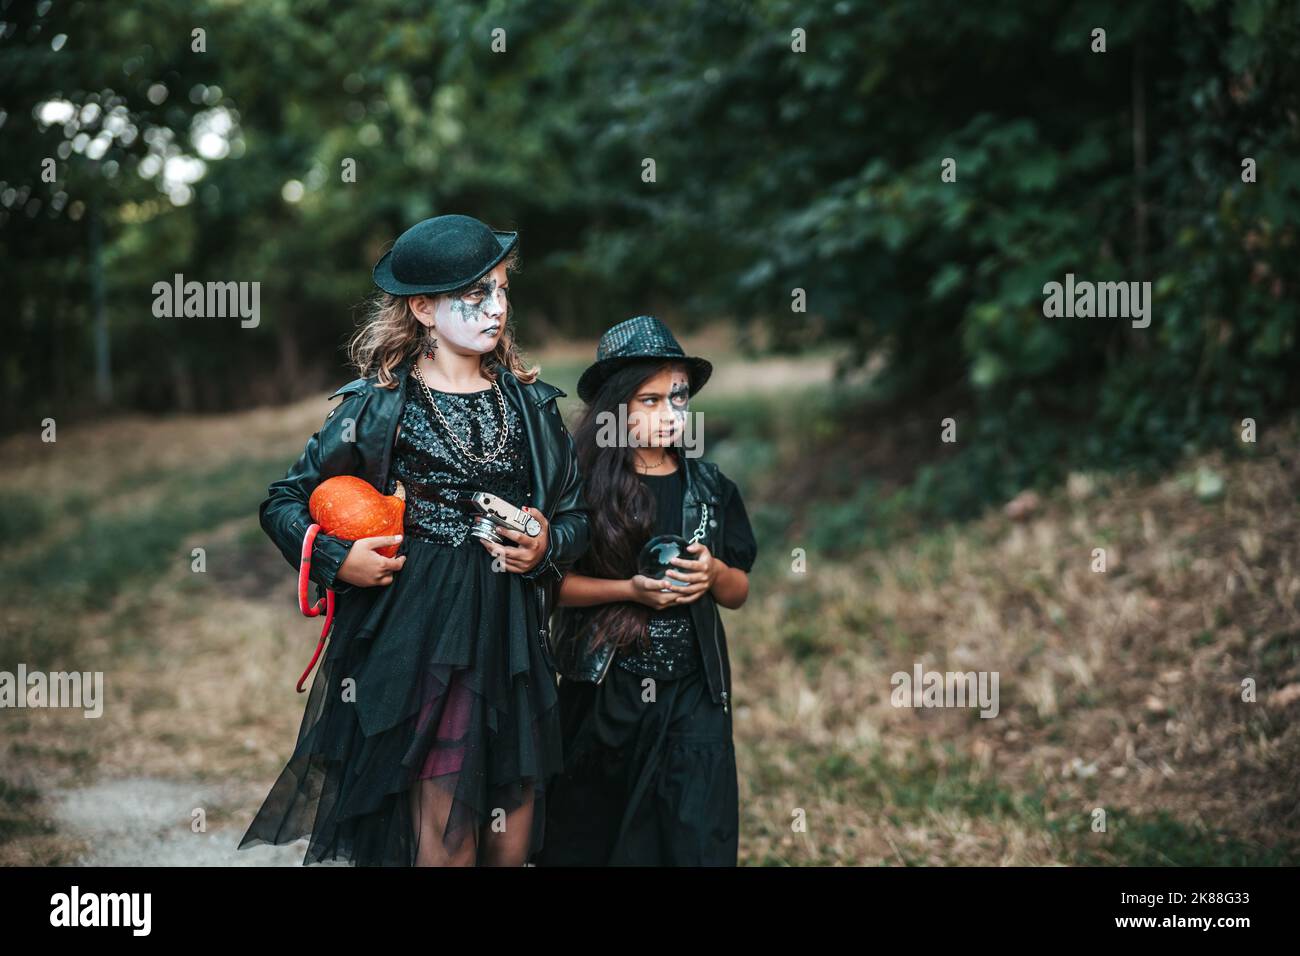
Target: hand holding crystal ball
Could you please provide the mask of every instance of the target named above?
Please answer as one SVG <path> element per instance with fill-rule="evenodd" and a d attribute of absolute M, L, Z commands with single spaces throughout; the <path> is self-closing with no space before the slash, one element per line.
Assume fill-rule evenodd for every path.
<path fill-rule="evenodd" d="M 667 571 L 675 566 L 670 563 L 675 557 L 689 560 L 693 557 L 687 550 L 689 543 L 686 539 L 678 535 L 661 535 L 650 539 L 641 550 L 638 560 L 638 572 L 654 580 L 664 580 L 672 586 L 686 586 L 686 582 L 667 576 Z"/>

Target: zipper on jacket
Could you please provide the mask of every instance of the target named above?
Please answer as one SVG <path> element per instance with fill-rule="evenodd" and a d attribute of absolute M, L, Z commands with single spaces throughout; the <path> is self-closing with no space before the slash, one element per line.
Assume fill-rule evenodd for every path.
<path fill-rule="evenodd" d="M 558 489 L 558 493 L 551 498 L 549 515 L 543 509 L 548 525 L 548 551 L 553 550 L 549 532 L 549 526 L 558 507 L 558 503 L 576 470 L 576 456 L 569 455 L 565 477 Z M 541 618 L 539 622 L 539 629 L 547 650 L 547 655 L 551 655 L 549 635 L 549 623 L 546 616 L 546 585 L 539 580 L 536 584 L 541 611 Z M 559 572 L 552 558 L 545 558 L 544 563 L 550 565 L 551 569 Z M 535 403 L 539 409 L 544 402 Z M 561 575 L 561 581 L 557 583 L 557 590 L 563 580 Z M 540 571 L 545 572 L 546 568 L 542 567 Z M 555 396 L 550 396 L 546 401 Z M 533 494 L 530 490 L 529 497 Z"/>
<path fill-rule="evenodd" d="M 712 621 L 713 641 L 718 658 L 719 666 L 719 677 L 722 689 L 721 694 L 722 707 L 725 713 L 729 712 L 728 699 L 728 693 L 726 683 L 725 669 L 721 653 L 721 648 L 717 638 L 717 622 L 719 613 L 715 605 L 712 609 Z"/>
<path fill-rule="evenodd" d="M 724 666 L 716 631 L 717 627 L 718 613 L 715 603 L 711 609 L 712 613 L 712 637 L 719 666 L 720 701 L 725 713 L 729 712 L 728 695 Z M 700 505 L 701 515 L 701 528 L 708 513 L 708 503 L 694 495 L 694 500 Z M 692 489 L 694 484 L 690 481 L 691 476 L 689 470 L 686 475 L 688 494 Z M 698 634 L 697 640 L 701 639 Z M 685 533 L 685 526 L 682 531 Z"/>
<path fill-rule="evenodd" d="M 719 643 L 717 639 L 717 623 L 719 613 L 716 606 L 716 601 L 710 593 L 711 611 L 712 640 L 718 660 L 719 668 L 720 697 L 724 713 L 729 712 L 728 697 L 724 664 Z M 709 512 L 708 503 L 701 501 L 702 516 L 701 521 L 701 529 Z"/>
<path fill-rule="evenodd" d="M 596 682 L 597 685 L 601 684 L 607 675 L 618 653 L 618 649 L 614 648 L 609 654 L 600 674 Z"/>
<path fill-rule="evenodd" d="M 610 653 L 597 681 L 597 685 L 601 684 L 607 675 L 616 655 L 617 657 L 617 650 Z"/>
<path fill-rule="evenodd" d="M 576 472 L 576 456 L 568 456 L 569 460 L 566 469 L 565 477 L 559 486 L 557 494 L 552 497 L 550 503 L 550 513 L 542 512 L 548 522 L 548 528 L 558 507 L 558 502 Z M 553 557 L 547 556 L 537 571 L 540 576 L 548 567 L 562 580 L 563 576 L 554 562 Z M 548 552 L 553 552 L 553 542 L 550 538 L 548 530 Z M 528 495 L 530 502 L 530 508 L 534 492 L 530 491 Z M 561 582 L 557 581 L 557 586 Z"/>
<path fill-rule="evenodd" d="M 551 656 L 549 634 L 549 623 L 547 617 L 545 584 L 537 583 L 535 585 L 539 607 L 539 636 L 541 640 L 543 654 L 548 660 Z"/>
<path fill-rule="evenodd" d="M 379 486 L 381 493 L 386 490 L 388 480 L 392 465 L 392 460 L 396 442 L 401 426 L 406 400 L 406 382 L 404 378 L 400 384 L 401 394 L 398 408 L 395 416 L 396 422 L 387 438 L 381 457 L 380 469 L 381 473 Z"/>

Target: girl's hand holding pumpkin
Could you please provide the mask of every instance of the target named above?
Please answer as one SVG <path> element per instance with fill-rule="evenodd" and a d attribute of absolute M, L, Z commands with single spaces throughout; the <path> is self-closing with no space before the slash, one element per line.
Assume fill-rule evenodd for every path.
<path fill-rule="evenodd" d="M 354 542 L 336 576 L 347 583 L 363 587 L 392 584 L 394 573 L 402 568 L 406 560 L 405 554 L 390 558 L 378 553 L 377 549 L 397 545 L 402 539 L 401 534 L 360 538 Z"/>

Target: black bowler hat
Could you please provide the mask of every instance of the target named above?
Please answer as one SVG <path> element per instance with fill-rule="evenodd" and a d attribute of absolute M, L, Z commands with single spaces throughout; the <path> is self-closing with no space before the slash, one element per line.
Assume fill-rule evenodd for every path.
<path fill-rule="evenodd" d="M 577 386 L 579 397 L 584 401 L 590 403 L 604 382 L 616 371 L 636 361 L 648 358 L 674 359 L 687 365 L 692 397 L 700 391 L 711 375 L 713 365 L 703 358 L 687 356 L 667 326 L 654 316 L 642 315 L 620 322 L 605 332 L 598 344 L 595 362 L 582 373 Z"/>
<path fill-rule="evenodd" d="M 410 227 L 398 237 L 392 248 L 379 259 L 373 270 L 373 280 L 382 290 L 399 295 L 433 294 L 453 291 L 479 279 L 497 265 L 516 245 L 519 233 L 493 230 L 480 220 L 464 215 L 448 214 L 427 219 Z"/>

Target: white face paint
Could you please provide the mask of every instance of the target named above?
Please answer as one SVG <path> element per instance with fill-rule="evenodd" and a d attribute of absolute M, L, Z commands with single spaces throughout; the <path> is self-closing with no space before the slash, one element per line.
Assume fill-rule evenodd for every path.
<path fill-rule="evenodd" d="M 505 283 L 505 266 L 502 264 L 478 281 L 470 291 L 460 298 L 444 295 L 437 297 L 434 315 L 434 334 L 440 343 L 445 343 L 460 352 L 487 353 L 494 349 L 504 329 L 507 313 L 507 287 Z"/>
<path fill-rule="evenodd" d="M 672 380 L 668 397 L 668 404 L 673 416 L 673 430 L 666 440 L 665 444 L 673 444 L 680 440 L 685 432 L 689 410 L 690 392 L 689 379 L 685 371 L 675 369 L 672 374 Z"/>
<path fill-rule="evenodd" d="M 628 404 L 628 432 L 629 444 L 635 447 L 667 447 L 676 444 L 684 432 L 689 410 L 689 379 L 684 369 L 672 368 L 663 371 L 641 383 Z"/>

